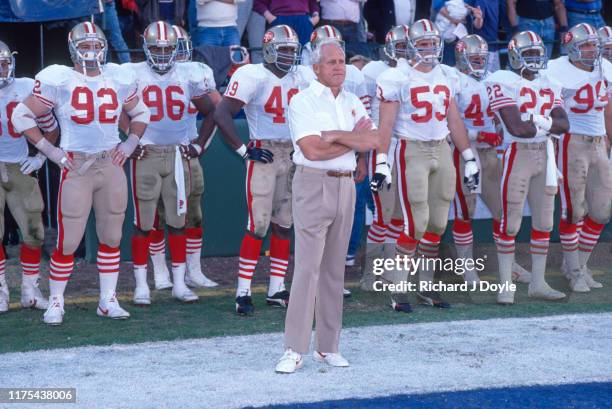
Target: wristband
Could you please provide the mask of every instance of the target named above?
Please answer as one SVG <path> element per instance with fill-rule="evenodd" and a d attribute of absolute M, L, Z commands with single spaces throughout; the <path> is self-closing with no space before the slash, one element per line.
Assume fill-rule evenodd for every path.
<path fill-rule="evenodd" d="M 466 162 L 469 161 L 475 161 L 475 157 L 473 152 L 472 152 L 471 148 L 468 148 L 461 152 L 462 157 Z"/>
<path fill-rule="evenodd" d="M 247 149 L 245 145 L 244 144 L 234 151 L 241 157 L 242 157 L 243 159 L 247 152 Z"/>
<path fill-rule="evenodd" d="M 377 165 L 382 164 L 386 164 L 387 162 L 387 154 L 385 153 L 378 153 L 376 156 L 376 163 Z"/>

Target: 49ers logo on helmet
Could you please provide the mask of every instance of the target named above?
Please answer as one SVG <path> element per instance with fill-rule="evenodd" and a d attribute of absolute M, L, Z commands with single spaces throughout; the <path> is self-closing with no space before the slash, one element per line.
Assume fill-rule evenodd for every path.
<path fill-rule="evenodd" d="M 571 42 L 573 38 L 573 36 L 572 32 L 568 31 L 569 32 L 566 32 L 563 38 L 563 44 L 567 44 Z"/>
<path fill-rule="evenodd" d="M 274 36 L 274 33 L 271 31 L 267 31 L 264 36 L 263 41 L 263 43 L 268 43 L 273 40 Z"/>
<path fill-rule="evenodd" d="M 465 49 L 465 43 L 463 41 L 458 41 L 455 47 L 455 50 L 458 52 L 463 52 Z"/>
<path fill-rule="evenodd" d="M 317 38 L 317 31 L 313 31 L 310 38 L 310 42 L 313 43 Z"/>
<path fill-rule="evenodd" d="M 513 41 L 512 39 L 508 45 L 508 50 L 512 50 L 514 49 L 516 45 L 516 42 L 513 38 Z"/>

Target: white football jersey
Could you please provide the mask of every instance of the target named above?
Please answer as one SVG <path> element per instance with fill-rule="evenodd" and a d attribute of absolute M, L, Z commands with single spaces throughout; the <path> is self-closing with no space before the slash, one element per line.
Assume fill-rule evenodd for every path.
<path fill-rule="evenodd" d="M 190 102 L 187 111 L 186 120 L 188 123 L 187 130 L 188 128 L 188 139 L 192 141 L 198 138 L 198 132 L 197 121 L 198 111 L 193 102 Z M 213 71 L 206 65 L 202 63 L 198 62 L 185 62 L 179 64 L 194 64 L 197 66 L 203 66 L 204 72 L 205 70 L 206 80 L 209 86 L 209 90 L 214 90 L 216 87 Z"/>
<path fill-rule="evenodd" d="M 145 62 L 139 63 L 127 63 L 122 65 L 132 71 L 138 82 L 138 95 L 150 110 L 150 122 L 141 140 L 143 144 L 168 145 L 187 144 L 192 136 L 193 130 L 193 121 L 188 121 L 190 100 L 198 98 L 208 93 L 214 86 L 214 80 L 211 85 L 212 74 L 211 70 L 203 64 L 192 62 L 178 63 L 168 72 L 162 75 L 157 73 Z"/>
<path fill-rule="evenodd" d="M 495 122 L 495 115 L 490 107 L 486 87 L 483 83 L 470 76 L 456 70 L 459 77 L 459 91 L 455 98 L 459 112 L 467 129 L 478 132 L 487 132 L 496 133 Z M 475 144 L 477 148 L 482 148 L 491 147 L 487 143 L 481 142 Z"/>
<path fill-rule="evenodd" d="M 136 95 L 136 79 L 131 72 L 116 64 L 109 63 L 104 66 L 100 75 L 93 77 L 87 76 L 74 70 L 70 67 L 58 65 L 52 65 L 44 69 L 36 75 L 34 88 L 32 92 L 38 99 L 50 108 L 53 108 L 61 130 L 61 137 L 60 146 L 66 151 L 81 152 L 91 154 L 111 149 L 121 142 L 119 135 L 118 124 L 123 105 L 133 99 Z"/>
<path fill-rule="evenodd" d="M 281 79 L 261 64 L 247 64 L 237 69 L 232 76 L 224 95 L 239 100 L 245 104 L 244 108 L 249 128 L 250 139 L 261 140 L 282 139 L 291 140 L 287 117 L 289 102 L 293 96 L 309 85 L 309 76 L 305 67 L 299 65 L 296 70 L 288 73 Z"/>
<path fill-rule="evenodd" d="M 531 114 L 549 116 L 552 110 L 557 107 L 563 107 L 561 96 L 561 85 L 542 72 L 532 81 L 526 79 L 511 71 L 499 70 L 489 76 L 484 80 L 490 102 L 491 109 L 495 112 L 506 106 L 518 106 L 522 119 L 526 120 Z M 531 138 L 522 138 L 512 135 L 500 118 L 502 123 L 506 142 L 537 143 L 545 141 L 548 136 L 543 136 Z"/>
<path fill-rule="evenodd" d="M 359 97 L 368 112 L 370 109 L 370 104 L 366 88 L 364 76 L 358 68 L 351 64 L 346 64 L 346 75 L 345 80 L 343 83 L 343 89 Z M 305 67 L 308 74 L 308 83 L 317 78 L 311 66 Z"/>
<path fill-rule="evenodd" d="M 11 120 L 12 113 L 15 107 L 32 93 L 34 84 L 34 80 L 29 78 L 16 78 L 8 85 L 0 89 L 0 161 L 11 163 L 18 163 L 28 156 L 28 148 L 26 138 L 14 130 Z"/>
<path fill-rule="evenodd" d="M 378 60 L 376 61 L 372 61 L 365 65 L 361 72 L 364 77 L 364 82 L 370 109 L 369 108 L 369 113 L 374 123 L 378 126 L 379 120 L 379 112 L 380 100 L 376 98 L 376 81 L 379 75 L 391 67 L 383 61 Z M 366 107 L 368 106 L 364 103 Z"/>
<path fill-rule="evenodd" d="M 546 74 L 562 85 L 562 97 L 570 126 L 570 132 L 576 134 L 594 136 L 606 135 L 604 112 L 605 108 L 608 103 L 608 95 L 612 90 L 612 78 L 606 78 L 604 65 L 612 66 L 607 60 L 602 59 L 603 68 L 597 67 L 591 72 L 585 71 L 574 66 L 569 60 L 567 56 L 563 56 L 549 62 Z"/>
<path fill-rule="evenodd" d="M 459 82 L 456 70 L 444 65 L 439 64 L 426 74 L 415 69 L 404 59 L 400 59 L 397 66 L 384 71 L 377 79 L 377 98 L 383 101 L 396 101 L 400 102 L 399 112 L 394 125 L 394 133 L 399 137 L 413 140 L 428 141 L 444 139 L 449 133 L 447 122 L 447 114 L 450 101 L 456 94 Z"/>

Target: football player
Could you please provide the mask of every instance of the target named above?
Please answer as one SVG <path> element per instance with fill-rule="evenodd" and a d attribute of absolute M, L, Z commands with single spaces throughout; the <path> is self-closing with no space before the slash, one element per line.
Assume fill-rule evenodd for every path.
<path fill-rule="evenodd" d="M 529 203 L 532 219 L 531 244 L 532 278 L 528 288 L 528 296 L 548 300 L 557 300 L 565 297 L 564 293 L 552 289 L 545 280 L 545 271 L 550 235 L 553 225 L 554 200 L 558 187 L 554 147 L 550 134 L 564 134 L 569 128 L 568 119 L 563 107 L 560 85 L 541 71 L 546 67 L 547 60 L 546 49 L 539 35 L 530 31 L 524 31 L 513 36 L 508 46 L 509 61 L 512 71 L 497 71 L 485 79 L 491 109 L 501 121 L 505 136 L 510 144 L 504 152 L 501 192 L 502 211 L 499 238 L 497 242 L 500 280 L 506 287 L 496 295 L 499 304 L 514 304 L 514 292 L 510 286 L 515 249 L 515 237 L 521 225 L 525 200 Z"/>
<path fill-rule="evenodd" d="M 289 102 L 294 95 L 309 84 L 306 69 L 299 65 L 300 45 L 296 32 L 288 25 L 278 25 L 267 30 L 263 39 L 263 49 L 264 63 L 244 65 L 236 70 L 215 113 L 215 120 L 226 143 L 246 161 L 246 193 L 248 216 L 246 231 L 240 248 L 238 278 L 236 297 L 236 312 L 240 315 L 251 315 L 254 311 L 251 295 L 251 281 L 259 258 L 262 242 L 271 223 L 270 256 L 270 278 L 266 300 L 269 305 L 286 307 L 290 296 L 284 284 L 290 254 L 290 230 L 293 223 L 291 205 L 291 183 L 295 168 L 291 158 L 293 148 L 288 125 L 287 116 Z M 233 118 L 244 107 L 249 129 L 250 142 L 244 146 L 237 133 Z"/>
<path fill-rule="evenodd" d="M 397 253 L 415 259 L 418 243 L 420 260 L 418 300 L 422 303 L 440 308 L 448 308 L 449 304 L 442 299 L 438 293 L 427 288 L 432 283 L 434 274 L 432 262 L 438 255 L 441 235 L 446 228 L 450 203 L 454 196 L 456 176 L 450 147 L 446 140 L 448 134 L 465 160 L 464 181 L 471 191 L 478 186 L 479 170 L 455 101 L 458 85 L 457 78 L 450 67 L 443 68 L 439 62 L 442 55 L 442 41 L 439 31 L 431 21 L 424 19 L 416 22 L 409 28 L 407 41 L 409 60 L 400 59 L 396 68 L 387 69 L 377 79 L 377 96 L 380 100 L 379 120 L 381 133 L 386 139 L 386 148 L 377 154 L 374 180 L 378 183 L 372 187 L 379 189 L 391 182 L 387 153 L 392 133 L 398 136 L 396 156 L 399 196 L 404 218 L 404 228 L 397 242 Z M 392 308 L 397 311 L 411 312 L 410 304 L 402 292 L 392 293 Z M 398 283 L 406 281 L 409 271 L 402 269 L 394 272 L 393 282 Z"/>
<path fill-rule="evenodd" d="M 136 305 L 149 305 L 151 301 L 150 292 L 147 282 L 147 255 L 149 248 L 148 236 L 154 224 L 158 203 L 161 199 L 163 204 L 172 264 L 173 285 L 172 296 L 183 302 L 195 302 L 199 297 L 186 286 L 186 242 L 185 227 L 187 208 L 187 198 L 191 195 L 190 161 L 199 157 L 203 152 L 206 140 L 210 137 L 214 128 L 213 113 L 215 104 L 209 94 L 215 89 L 211 70 L 205 65 L 197 63 L 187 63 L 175 64 L 178 50 L 178 37 L 172 26 L 162 20 L 150 24 L 145 30 L 143 47 L 146 58 L 145 62 L 124 64 L 138 80 L 138 93 L 151 112 L 150 124 L 143 136 L 142 141 L 144 153 L 131 160 L 131 169 L 135 225 L 132 241 L 132 248 L 136 285 L 133 300 Z M 198 139 L 191 141 L 194 123 L 188 119 L 191 104 L 206 118 L 199 132 Z"/>
<path fill-rule="evenodd" d="M 601 288 L 602 284 L 594 280 L 586 265 L 590 255 L 605 225 L 610 220 L 610 203 L 612 199 L 612 168 L 608 156 L 606 129 L 612 127 L 612 105 L 608 101 L 608 95 L 612 90 L 612 64 L 600 56 L 600 46 L 597 32 L 590 24 L 582 23 L 569 29 L 562 40 L 568 54 L 551 61 L 545 74 L 562 84 L 562 96 L 570 127 L 569 132 L 561 136 L 557 159 L 563 175 L 563 182 L 560 188 L 562 208 L 560 224 L 560 236 L 563 250 L 565 274 L 569 281 L 571 290 L 575 292 L 588 292 L 592 288 Z M 578 225 L 581 221 L 582 228 L 578 232 Z"/>
<path fill-rule="evenodd" d="M 204 189 L 204 180 L 202 168 L 198 157 L 193 157 L 189 159 L 190 177 L 190 194 L 187 199 L 187 210 L 185 231 L 186 239 L 186 265 L 185 284 L 191 287 L 214 287 L 218 284 L 204 275 L 201 270 L 201 252 L 203 239 L 201 202 Z M 149 234 L 149 249 L 154 271 L 154 282 L 156 290 L 171 288 L 172 284 L 166 262 L 164 233 L 165 229 L 165 215 L 162 199 L 158 204 L 158 210 L 153 228 Z M 212 70 L 203 64 L 192 62 L 192 43 L 189 35 L 184 28 L 174 25 L 172 27 L 177 37 L 177 51 L 175 59 L 176 63 L 185 63 L 194 65 L 208 73 L 212 74 Z M 187 129 L 189 141 L 196 143 L 199 135 L 197 125 L 198 110 L 191 101 L 183 120 L 190 122 Z M 212 89 L 208 95 L 214 104 L 218 103 L 221 97 L 215 89 L 214 77 L 210 76 L 206 79 Z M 205 135 L 207 141 L 203 143 L 206 149 L 213 138 Z M 205 121 L 213 121 L 213 117 L 210 113 Z M 205 124 L 204 129 L 209 125 Z"/>
<path fill-rule="evenodd" d="M 57 246 L 51 257 L 50 270 L 50 301 L 42 321 L 50 325 L 60 325 L 63 320 L 65 287 L 74 267 L 74 252 L 82 239 L 90 212 L 93 206 L 99 243 L 97 258 L 100 282 L 100 301 L 96 312 L 99 316 L 120 319 L 129 318 L 129 313 L 118 304 L 115 293 L 120 261 L 119 247 L 127 202 L 127 179 L 122 166 L 136 147 L 149 122 L 149 111 L 137 96 L 136 79 L 131 72 L 115 64 L 106 64 L 107 42 L 102 30 L 93 23 L 85 22 L 76 25 L 69 33 L 68 44 L 73 63 L 72 67 L 53 65 L 46 68 L 36 75 L 32 94 L 14 109 L 12 120 L 16 131 L 21 132 L 47 157 L 62 167 L 58 198 L 58 231 Z M 57 117 L 61 131 L 60 148 L 54 146 L 42 135 L 32 118 L 48 114 L 52 109 Z M 130 116 L 129 135 L 126 141 L 120 142 L 118 124 L 122 109 Z"/>
<path fill-rule="evenodd" d="M 602 57 L 612 63 L 612 27 L 609 26 L 605 26 L 598 29 L 598 34 L 602 55 Z"/>
<path fill-rule="evenodd" d="M 34 80 L 29 78 L 15 78 L 15 61 L 14 54 L 4 42 L 0 41 L 0 118 L 4 118 L 0 125 L 0 238 L 4 232 L 4 205 L 8 206 L 23 236 L 20 258 L 22 269 L 21 302 L 22 307 L 46 310 L 48 303 L 38 287 L 42 243 L 44 238 L 44 228 L 41 215 L 44 205 L 37 178 L 30 175 L 41 168 L 47 158 L 40 153 L 29 157 L 26 138 L 16 131 L 11 120 L 12 113 L 16 106 L 30 94 L 34 85 Z M 6 258 L 3 247 L 0 245 L 0 313 L 8 311 L 9 302 L 9 290 L 5 277 L 5 266 Z M 57 121 L 51 112 L 36 120 L 38 127 L 45 132 L 48 139 L 55 141 L 58 135 Z"/>
<path fill-rule="evenodd" d="M 392 176 L 392 182 L 388 188 L 371 190 L 374 206 L 373 221 L 368 230 L 365 263 L 361 280 L 361 289 L 367 291 L 373 291 L 373 282 L 377 279 L 373 273 L 373 266 L 374 260 L 382 257 L 387 258 L 394 258 L 396 242 L 403 228 L 403 217 L 398 198 L 396 168 L 392 162 L 395 156 L 395 149 L 397 145 L 396 134 L 392 134 L 388 154 Z M 370 104 L 371 117 L 377 127 L 380 102 L 376 95 L 376 79 L 386 70 L 396 66 L 399 59 L 407 57 L 407 40 L 409 27 L 405 25 L 398 25 L 389 30 L 385 38 L 384 59 L 370 62 L 362 69 L 367 93 Z M 377 151 L 373 150 L 369 155 L 368 173 L 372 182 L 375 172 Z"/>
<path fill-rule="evenodd" d="M 478 192 L 470 192 L 461 182 L 462 170 L 465 164 L 458 150 L 453 148 L 453 159 L 457 176 L 457 188 L 452 208 L 454 214 L 453 235 L 457 256 L 463 259 L 473 259 L 473 234 L 471 222 L 476 206 L 477 195 L 478 193 L 492 215 L 494 241 L 498 240 L 501 211 L 501 205 L 499 191 L 501 180 L 501 163 L 496 153 L 503 140 L 503 133 L 501 127 L 496 127 L 495 116 L 490 107 L 485 86 L 482 81 L 487 74 L 488 58 L 489 54 L 487 42 L 479 35 L 468 35 L 458 41 L 455 47 L 456 68 L 459 72 L 460 89 L 456 97 L 458 108 L 467 130 L 472 149 L 476 150 L 481 168 L 481 185 Z M 531 274 L 514 262 L 512 272 L 513 278 L 518 282 L 529 283 Z M 469 269 L 467 265 L 463 278 L 468 282 L 479 282 L 479 277 L 472 263 Z"/>

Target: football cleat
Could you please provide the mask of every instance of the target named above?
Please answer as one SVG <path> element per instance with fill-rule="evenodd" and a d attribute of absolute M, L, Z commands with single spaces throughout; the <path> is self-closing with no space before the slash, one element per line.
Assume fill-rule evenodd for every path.
<path fill-rule="evenodd" d="M 515 291 L 505 290 L 504 291 L 500 291 L 497 295 L 497 303 L 501 305 L 510 305 L 514 304 L 514 299 Z"/>
<path fill-rule="evenodd" d="M 512 268 L 512 280 L 519 283 L 525 283 L 527 284 L 531 282 L 531 273 L 518 264 L 518 263 L 514 262 Z"/>
<path fill-rule="evenodd" d="M 242 296 L 236 297 L 236 312 L 238 315 L 242 315 L 246 316 L 253 315 L 254 311 L 254 307 L 252 303 L 252 299 L 250 295 L 246 295 Z"/>
<path fill-rule="evenodd" d="M 277 292 L 271 296 L 267 296 L 266 301 L 268 305 L 279 307 L 287 308 L 289 301 L 289 293 L 286 289 L 281 291 Z"/>
<path fill-rule="evenodd" d="M 351 291 L 345 288 L 343 290 L 343 296 L 344 298 L 348 298 L 351 297 L 352 294 Z"/>
<path fill-rule="evenodd" d="M 345 266 L 354 266 L 355 264 L 355 255 L 351 254 L 347 254 L 345 262 Z"/>
<path fill-rule="evenodd" d="M 586 280 L 586 275 L 582 269 L 581 270 L 567 271 L 567 277 L 569 281 L 569 286 L 572 291 L 582 293 L 590 292 L 590 288 Z"/>
<path fill-rule="evenodd" d="M 303 365 L 303 359 L 301 354 L 294 352 L 292 349 L 288 348 L 278 362 L 276 366 L 275 371 L 278 373 L 288 374 L 293 373 L 298 369 L 300 369 Z"/>
<path fill-rule="evenodd" d="M 178 300 L 184 303 L 192 303 L 198 301 L 199 297 L 188 288 L 186 286 L 183 288 L 178 288 L 175 285 L 172 290 L 172 296 Z"/>
<path fill-rule="evenodd" d="M 410 313 L 413 311 L 410 303 L 408 302 L 397 302 L 393 300 L 392 299 L 391 306 L 395 312 L 399 312 Z"/>
<path fill-rule="evenodd" d="M 584 278 L 587 284 L 590 288 L 602 288 L 603 284 L 599 282 L 594 280 L 593 277 L 592 271 L 586 266 L 583 267 L 584 271 Z"/>
<path fill-rule="evenodd" d="M 210 279 L 202 273 L 201 268 L 201 261 L 199 253 L 187 254 L 185 279 L 184 280 L 186 285 L 190 287 L 199 288 L 204 288 L 217 287 L 218 283 Z"/>
<path fill-rule="evenodd" d="M 327 364 L 334 367 L 349 367 L 349 362 L 339 353 L 321 353 L 315 350 L 313 354 L 313 359 L 318 362 Z"/>
<path fill-rule="evenodd" d="M 545 300 L 554 301 L 562 299 L 566 296 L 564 293 L 557 291 L 551 288 L 547 283 L 543 283 L 537 286 L 531 283 L 528 288 L 528 296 L 532 298 L 536 298 Z"/>
<path fill-rule="evenodd" d="M 451 307 L 449 303 L 443 300 L 437 292 L 433 291 L 426 292 L 417 292 L 416 295 L 420 302 L 419 303 L 423 305 L 428 305 L 433 307 L 446 309 Z"/>
<path fill-rule="evenodd" d="M 49 305 L 43 316 L 43 322 L 48 325 L 61 325 L 63 321 L 64 311 L 64 301 L 62 297 L 54 297 L 49 301 Z"/>
<path fill-rule="evenodd" d="M 117 299 L 114 293 L 107 297 L 101 298 L 97 310 L 97 315 L 102 317 L 106 317 L 114 319 L 126 319 L 130 317 L 130 314 L 120 306 Z"/>
<path fill-rule="evenodd" d="M 33 285 L 22 285 L 21 290 L 21 304 L 23 308 L 31 308 L 43 310 L 46 310 L 49 304 L 47 298 L 43 296 L 38 286 L 38 282 Z"/>
<path fill-rule="evenodd" d="M 148 287 L 149 286 L 137 286 L 134 291 L 133 300 L 133 304 L 141 306 L 150 305 L 151 303 L 150 291 Z"/>

